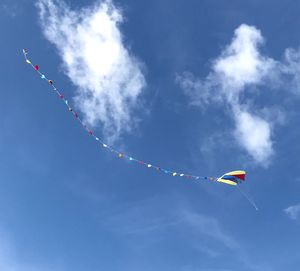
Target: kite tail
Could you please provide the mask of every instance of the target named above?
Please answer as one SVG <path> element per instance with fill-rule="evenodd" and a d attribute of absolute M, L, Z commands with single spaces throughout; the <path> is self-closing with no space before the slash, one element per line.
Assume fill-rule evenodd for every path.
<path fill-rule="evenodd" d="M 114 154 L 117 158 L 123 159 L 136 164 L 145 168 L 155 170 L 173 177 L 180 177 L 185 178 L 189 180 L 205 180 L 214 181 L 218 178 L 212 177 L 207 177 L 188 174 L 184 173 L 180 171 L 169 170 L 153 164 L 135 158 L 131 156 L 117 150 L 113 147 L 106 144 L 98 137 L 94 133 L 91 129 L 88 128 L 88 127 L 71 106 L 68 101 L 62 93 L 62 92 L 57 89 L 53 81 L 48 78 L 42 73 L 41 73 L 38 65 L 34 65 L 28 57 L 28 53 L 26 49 L 23 49 L 23 53 L 26 63 L 30 65 L 40 77 L 42 79 L 47 82 L 52 88 L 59 98 L 65 105 L 70 113 L 75 117 L 75 119 L 81 126 L 99 145 L 100 142 L 100 146 Z"/>
<path fill-rule="evenodd" d="M 250 204 L 254 207 L 256 211 L 260 211 L 259 210 L 253 199 L 242 190 L 239 185 L 237 185 L 238 189 L 240 192 L 243 197 L 244 195 L 244 198 L 246 198 Z"/>

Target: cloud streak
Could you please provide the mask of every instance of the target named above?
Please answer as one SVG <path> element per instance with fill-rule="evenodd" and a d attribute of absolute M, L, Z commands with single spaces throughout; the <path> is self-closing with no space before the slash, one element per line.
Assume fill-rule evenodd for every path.
<path fill-rule="evenodd" d="M 38 0 L 37 5 L 44 34 L 48 40 L 56 46 L 63 61 L 64 71 L 77 88 L 75 100 L 77 105 L 84 114 L 87 122 L 91 125 L 98 126 L 100 123 L 103 127 L 104 135 L 112 141 L 116 139 L 124 132 L 130 132 L 136 120 L 132 115 L 141 103 L 140 98 L 142 91 L 146 84 L 140 61 L 126 48 L 119 26 L 123 19 L 121 11 L 110 0 L 98 2 L 95 6 L 76 11 L 72 10 L 62 1 L 50 0 Z"/>
<path fill-rule="evenodd" d="M 230 249 L 234 250 L 238 248 L 238 244 L 235 239 L 223 230 L 218 220 L 212 217 L 210 217 L 190 211 L 185 211 L 182 215 L 183 219 L 182 220 L 185 224 L 191 226 L 195 230 L 205 236 L 218 242 L 222 244 L 226 247 Z M 213 251 L 212 249 L 211 252 Z"/>
<path fill-rule="evenodd" d="M 295 205 L 294 205 L 287 207 L 289 208 L 284 209 L 284 211 L 288 216 L 290 219 L 294 220 L 299 221 L 300 217 L 300 203 Z"/>
<path fill-rule="evenodd" d="M 273 148 L 272 129 L 277 120 L 276 118 L 269 118 L 264 115 L 270 115 L 270 110 L 264 107 L 264 114 L 260 113 L 259 109 L 245 99 L 245 94 L 247 90 L 255 87 L 265 86 L 274 88 L 278 82 L 282 82 L 282 73 L 291 74 L 295 73 L 295 69 L 290 65 L 291 61 L 286 61 L 286 64 L 281 63 L 260 53 L 260 48 L 264 43 L 264 39 L 260 31 L 253 26 L 243 24 L 235 30 L 233 39 L 229 45 L 222 51 L 219 57 L 212 61 L 211 71 L 204 80 L 195 78 L 193 74 L 187 72 L 177 77 L 177 81 L 186 93 L 191 99 L 193 105 L 204 107 L 212 103 L 216 103 L 228 107 L 235 124 L 235 130 L 233 134 L 240 146 L 244 148 L 253 159 L 258 163 L 263 165 L 267 165 L 274 152 Z"/>

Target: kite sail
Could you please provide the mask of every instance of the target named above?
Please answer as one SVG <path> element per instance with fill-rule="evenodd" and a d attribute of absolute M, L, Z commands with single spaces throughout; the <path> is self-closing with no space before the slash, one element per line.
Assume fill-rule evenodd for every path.
<path fill-rule="evenodd" d="M 230 185 L 238 185 L 245 181 L 246 172 L 240 170 L 227 173 L 220 177 L 216 177 L 200 176 L 188 174 L 176 170 L 172 170 L 166 169 L 160 166 L 154 165 L 151 163 L 140 160 L 134 157 L 123 152 L 118 151 L 111 146 L 105 143 L 98 137 L 94 133 L 84 122 L 80 117 L 76 111 L 74 110 L 60 90 L 57 89 L 53 81 L 40 71 L 39 65 L 34 65 L 28 57 L 28 53 L 26 49 L 23 49 L 23 54 L 25 58 L 26 63 L 30 65 L 37 73 L 41 79 L 46 81 L 51 86 L 53 91 L 59 98 L 67 108 L 70 113 L 72 114 L 75 119 L 80 125 L 96 142 L 101 147 L 109 151 L 117 157 L 121 159 L 124 159 L 132 163 L 134 163 L 145 168 L 155 170 L 161 173 L 169 175 L 173 177 L 179 177 L 188 179 L 193 180 L 207 180 L 211 181 L 220 182 Z M 247 198 L 249 202 L 251 201 Z"/>
<path fill-rule="evenodd" d="M 216 180 L 218 181 L 216 182 L 222 182 L 231 185 L 237 185 L 245 181 L 245 177 L 246 173 L 245 171 L 238 170 L 240 171 L 233 171 L 225 174 Z"/>

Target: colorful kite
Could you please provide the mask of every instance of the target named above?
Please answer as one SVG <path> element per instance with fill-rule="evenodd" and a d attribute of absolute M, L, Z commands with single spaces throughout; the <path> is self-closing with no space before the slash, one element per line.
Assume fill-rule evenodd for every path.
<path fill-rule="evenodd" d="M 81 126 L 99 145 L 112 153 L 119 158 L 124 159 L 137 164 L 146 168 L 155 170 L 162 173 L 175 177 L 181 177 L 193 180 L 197 180 L 201 179 L 225 183 L 229 185 L 237 185 L 245 181 L 246 171 L 234 171 L 227 173 L 220 177 L 215 177 L 199 176 L 183 173 L 179 171 L 169 170 L 153 164 L 139 160 L 129 155 L 114 149 L 113 147 L 106 144 L 98 137 L 94 133 L 83 121 L 71 106 L 68 101 L 62 93 L 62 92 L 57 89 L 53 81 L 48 78 L 42 73 L 40 71 L 40 66 L 32 64 L 28 57 L 28 53 L 26 49 L 23 49 L 23 53 L 26 61 L 39 75 L 41 79 L 45 80 L 52 88 L 62 102 L 64 103 L 68 110 L 74 117 Z M 257 209 L 254 203 L 245 195 L 250 203 Z"/>
<path fill-rule="evenodd" d="M 245 171 L 233 171 L 225 174 L 221 177 L 217 179 L 217 182 L 222 182 L 231 185 L 236 185 L 245 181 L 245 177 L 246 173 Z"/>

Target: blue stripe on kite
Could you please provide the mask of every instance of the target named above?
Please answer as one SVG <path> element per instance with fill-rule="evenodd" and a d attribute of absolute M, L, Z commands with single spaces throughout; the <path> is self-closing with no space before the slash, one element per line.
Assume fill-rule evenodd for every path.
<path fill-rule="evenodd" d="M 235 176 L 229 175 L 225 175 L 221 178 L 227 180 L 234 180 L 237 178 Z"/>
<path fill-rule="evenodd" d="M 242 180 L 234 176 L 230 175 L 226 175 L 221 178 L 223 179 L 233 181 L 233 182 L 238 183 L 242 181 Z"/>

